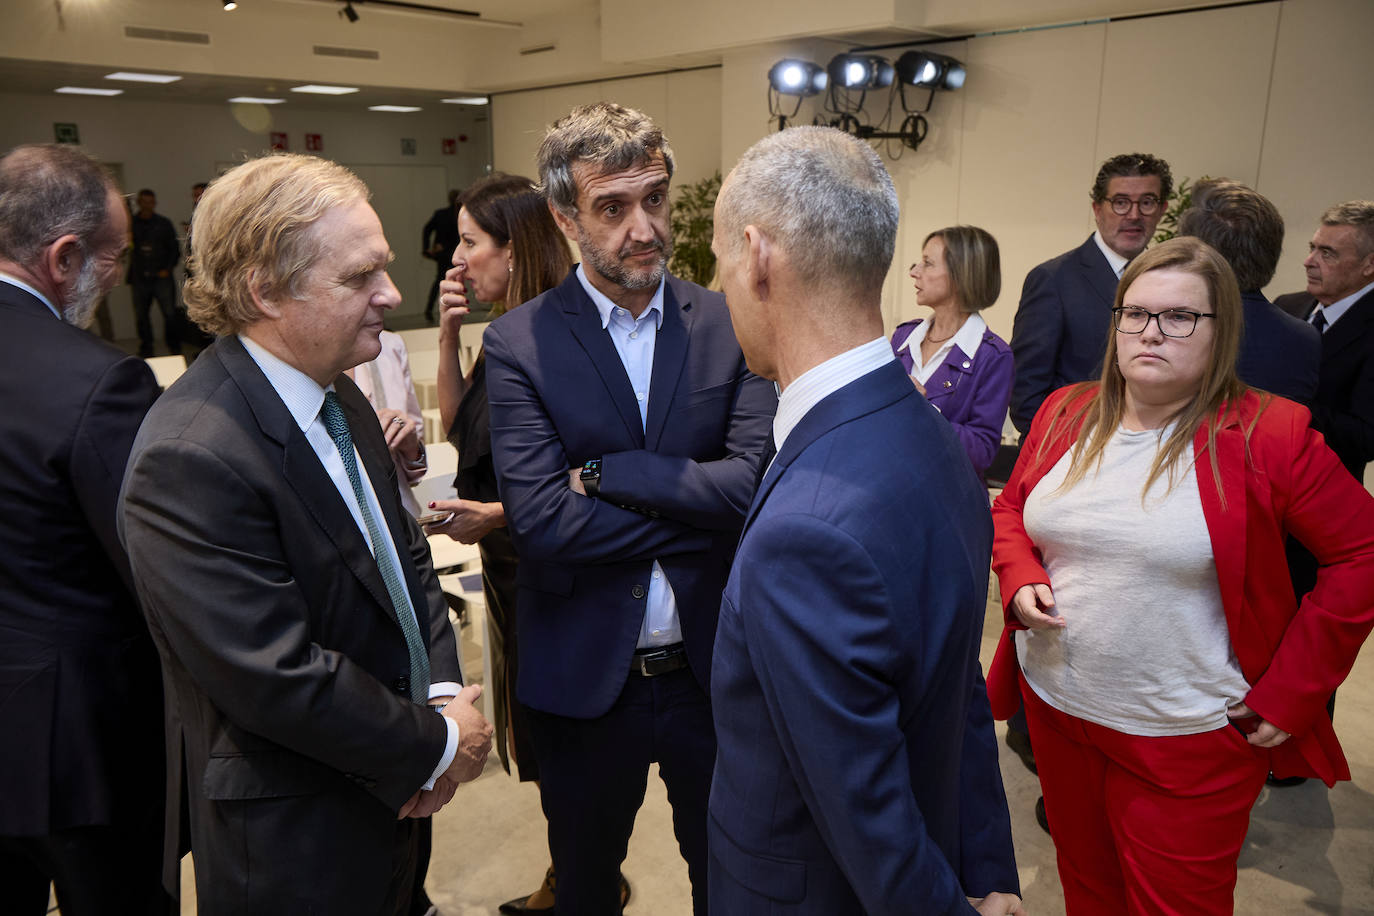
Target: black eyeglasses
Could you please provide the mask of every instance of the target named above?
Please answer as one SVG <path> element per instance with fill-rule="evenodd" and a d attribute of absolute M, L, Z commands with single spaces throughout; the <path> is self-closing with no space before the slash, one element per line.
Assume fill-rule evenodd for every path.
<path fill-rule="evenodd" d="M 1186 338 L 1193 335 L 1199 318 L 1215 318 L 1215 313 L 1201 313 L 1184 309 L 1171 309 L 1156 313 L 1137 307 L 1117 307 L 1112 310 L 1114 327 L 1118 331 L 1130 334 L 1140 334 L 1144 332 L 1152 318 L 1154 319 L 1161 333 L 1171 338 Z"/>
<path fill-rule="evenodd" d="M 1121 216 L 1129 214 L 1133 206 L 1138 207 L 1141 216 L 1150 216 L 1159 210 L 1161 203 L 1160 198 L 1154 195 L 1146 195 L 1137 200 L 1123 195 L 1118 195 L 1107 200 L 1114 214 Z"/>

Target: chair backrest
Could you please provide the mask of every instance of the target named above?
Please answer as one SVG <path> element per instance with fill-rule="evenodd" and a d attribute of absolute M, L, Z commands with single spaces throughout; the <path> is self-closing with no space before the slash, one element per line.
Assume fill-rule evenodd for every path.
<path fill-rule="evenodd" d="M 408 353 L 413 357 L 417 351 L 438 350 L 439 346 L 439 329 L 435 327 L 414 328 L 396 332 L 404 341 Z"/>
<path fill-rule="evenodd" d="M 153 373 L 157 384 L 164 390 L 179 378 L 187 369 L 187 363 L 185 357 L 180 355 L 149 357 L 145 359 Z"/>

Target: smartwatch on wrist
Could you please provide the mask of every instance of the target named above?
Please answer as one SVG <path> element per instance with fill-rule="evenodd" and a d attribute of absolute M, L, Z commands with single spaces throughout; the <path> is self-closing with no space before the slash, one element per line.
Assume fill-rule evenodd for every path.
<path fill-rule="evenodd" d="M 598 499 L 601 474 L 602 458 L 594 458 L 585 462 L 580 472 L 579 477 L 587 496 Z"/>

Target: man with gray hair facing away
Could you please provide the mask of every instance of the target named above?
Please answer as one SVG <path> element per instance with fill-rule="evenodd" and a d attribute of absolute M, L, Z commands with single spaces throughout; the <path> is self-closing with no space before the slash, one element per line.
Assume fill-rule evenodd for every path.
<path fill-rule="evenodd" d="M 893 255 L 899 212 L 893 182 L 870 146 L 832 128 L 800 127 L 773 134 L 744 153 L 718 196 L 713 245 L 736 334 L 751 370 L 782 387 L 772 437 L 777 449 L 749 511 L 720 612 L 711 691 L 719 746 L 710 799 L 710 904 L 715 913 L 890 914 L 1023 913 L 989 704 L 978 661 L 993 532 L 986 494 L 951 427 L 915 389 L 884 338 L 880 291 Z"/>
<path fill-rule="evenodd" d="M 759 457 L 776 402 L 771 385 L 748 372 L 721 296 L 665 273 L 671 249 L 668 194 L 674 156 L 661 131 L 643 113 L 608 102 L 577 108 L 552 126 L 538 150 L 540 176 L 555 222 L 578 243 L 584 261 L 562 284 L 497 319 L 484 335 L 493 457 L 507 520 L 520 560 L 518 583 L 519 699 L 527 706 L 555 870 L 557 916 L 607 916 L 621 911 L 618 874 L 653 761 L 665 782 L 680 851 L 687 862 L 697 916 L 706 913 L 706 809 L 715 744 L 707 689 L 721 592 L 756 478 Z"/>
<path fill-rule="evenodd" d="M 18 916 L 41 916 L 48 908 L 50 882 L 56 885 L 57 902 L 66 916 L 167 913 L 172 900 L 161 888 L 163 757 L 161 678 L 155 650 L 136 602 L 129 564 L 117 535 L 116 501 L 132 442 L 158 390 L 148 366 L 85 331 L 99 300 L 120 278 L 129 232 L 129 212 L 109 173 L 88 155 L 68 145 L 20 146 L 0 160 L 0 400 L 0 505 L 0 750 L 0 909 Z"/>

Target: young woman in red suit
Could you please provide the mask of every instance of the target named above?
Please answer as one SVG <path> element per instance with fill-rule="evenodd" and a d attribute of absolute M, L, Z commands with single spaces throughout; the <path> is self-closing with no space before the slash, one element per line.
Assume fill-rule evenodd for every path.
<path fill-rule="evenodd" d="M 1132 261 L 1119 284 L 1101 381 L 1061 389 L 1040 408 L 1008 485 L 993 505 L 996 530 L 993 563 L 1006 605 L 1007 628 L 988 679 L 995 714 L 1004 717 L 1024 697 L 1068 913 L 1231 913 L 1238 855 L 1265 775 L 1319 777 L 1329 785 L 1351 775 L 1324 709 L 1327 697 L 1348 673 L 1374 620 L 1374 500 L 1345 470 L 1310 423 L 1306 408 L 1244 386 L 1233 372 L 1243 318 L 1237 283 L 1223 258 L 1197 239 L 1179 238 L 1153 248 Z M 1316 555 L 1322 567 L 1316 588 L 1298 604 L 1289 583 L 1283 543 L 1290 533 Z"/>

